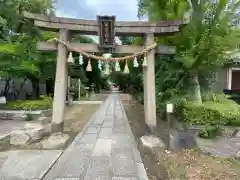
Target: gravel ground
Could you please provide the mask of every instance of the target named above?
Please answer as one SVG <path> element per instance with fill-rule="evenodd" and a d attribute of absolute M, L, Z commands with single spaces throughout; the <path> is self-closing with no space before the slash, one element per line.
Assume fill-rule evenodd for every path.
<path fill-rule="evenodd" d="M 235 159 L 230 159 L 210 156 L 205 154 L 200 153 L 198 150 L 187 150 L 175 153 L 168 151 L 161 152 L 159 151 L 150 151 L 144 148 L 139 145 L 139 149 L 142 157 L 143 162 L 148 174 L 149 180 L 240 180 L 240 161 Z M 137 142 L 141 136 L 147 131 L 144 120 L 144 114 L 143 105 L 142 105 L 135 102 L 129 105 L 125 104 L 124 106 L 135 138 Z M 164 140 L 166 137 L 166 123 L 158 120 L 159 127 L 158 128 L 158 136 Z"/>

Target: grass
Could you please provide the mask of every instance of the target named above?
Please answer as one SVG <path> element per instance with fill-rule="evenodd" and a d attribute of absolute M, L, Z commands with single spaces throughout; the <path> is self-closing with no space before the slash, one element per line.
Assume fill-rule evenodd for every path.
<path fill-rule="evenodd" d="M 89 100 L 89 97 L 85 96 L 81 96 L 80 101 L 83 100 L 85 101 Z M 78 100 L 79 100 L 79 99 L 78 98 Z"/>

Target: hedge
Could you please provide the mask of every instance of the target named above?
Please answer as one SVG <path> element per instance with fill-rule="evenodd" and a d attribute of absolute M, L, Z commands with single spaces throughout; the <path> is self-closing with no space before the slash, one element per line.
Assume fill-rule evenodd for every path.
<path fill-rule="evenodd" d="M 183 106 L 182 112 L 184 121 L 190 124 L 201 125 L 207 125 L 205 124 L 212 125 L 220 125 L 218 126 L 225 125 L 240 126 L 240 106 L 237 104 L 233 102 L 229 103 L 224 103 L 206 102 L 202 103 L 204 104 L 200 104 L 188 103 Z"/>
<path fill-rule="evenodd" d="M 240 107 L 238 104 L 231 100 L 227 99 L 220 99 L 222 100 L 213 101 L 209 101 L 203 102 L 203 104 L 188 103 L 184 104 L 181 108 L 181 114 L 182 118 L 187 124 L 192 125 L 201 125 L 203 126 L 199 133 L 199 136 L 205 138 L 211 138 L 215 137 L 221 133 L 221 127 L 224 126 L 240 126 Z"/>

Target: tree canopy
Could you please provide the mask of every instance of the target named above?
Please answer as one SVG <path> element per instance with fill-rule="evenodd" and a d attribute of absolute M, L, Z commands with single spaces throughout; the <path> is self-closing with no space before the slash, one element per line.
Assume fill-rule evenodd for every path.
<path fill-rule="evenodd" d="M 199 80 L 199 74 L 206 72 L 214 72 L 218 68 L 223 66 L 231 61 L 230 54 L 226 53 L 238 48 L 239 35 L 239 31 L 236 26 L 239 18 L 238 11 L 240 1 L 233 1 L 230 3 L 226 0 L 213 1 L 203 0 L 197 1 L 193 0 L 189 1 L 183 1 L 175 0 L 171 1 L 167 0 L 163 1 L 157 0 L 140 0 L 138 13 L 140 17 L 148 17 L 149 21 L 164 20 L 182 20 L 187 23 L 181 28 L 181 32 L 171 37 L 158 38 L 157 41 L 164 44 L 177 46 L 177 53 L 174 59 L 178 65 L 179 72 L 171 74 L 170 69 L 168 74 L 176 77 L 182 70 L 186 75 L 182 76 L 189 79 L 189 87 L 191 94 L 192 100 L 202 103 Z M 158 84 L 160 80 L 157 79 Z"/>
<path fill-rule="evenodd" d="M 58 33 L 54 32 L 43 31 L 34 25 L 32 20 L 24 18 L 23 13 L 25 11 L 36 13 L 44 14 L 48 16 L 54 14 L 54 2 L 51 0 L 11 0 L 13 1 L 3 0 L 0 6 L 0 73 L 1 77 L 9 81 L 13 78 L 23 78 L 23 84 L 28 79 L 32 81 L 33 87 L 33 96 L 37 97 L 39 93 L 39 82 L 51 79 L 51 82 L 54 82 L 56 69 L 56 53 L 52 52 L 41 52 L 37 51 L 36 46 L 37 41 L 46 41 L 54 38 L 58 38 Z M 78 56 L 76 53 L 75 57 L 76 61 L 75 65 L 69 65 L 69 75 L 76 77 L 86 78 L 85 67 L 80 67 L 77 63 Z M 75 41 L 79 41 L 82 43 L 94 43 L 92 39 L 86 36 L 78 35 L 74 34 L 72 38 Z M 100 75 L 96 66 L 93 73 L 88 73 L 87 75 L 90 81 L 85 81 L 91 83 L 99 80 Z M 7 96 L 6 90 L 10 88 L 5 88 L 4 94 Z M 87 60 L 85 60 L 86 65 Z"/>

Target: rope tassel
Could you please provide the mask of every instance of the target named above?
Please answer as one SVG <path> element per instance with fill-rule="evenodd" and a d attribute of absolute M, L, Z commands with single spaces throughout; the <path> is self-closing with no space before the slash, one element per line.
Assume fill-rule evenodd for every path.
<path fill-rule="evenodd" d="M 84 64 L 83 57 L 80 53 L 79 58 L 79 64 L 82 65 Z"/>
<path fill-rule="evenodd" d="M 115 71 L 119 72 L 120 70 L 120 66 L 118 61 L 116 61 L 115 66 Z"/>
<path fill-rule="evenodd" d="M 145 54 L 144 59 L 142 65 L 144 67 L 148 66 L 147 65 L 147 59 Z"/>
<path fill-rule="evenodd" d="M 101 72 L 102 70 L 102 63 L 99 59 L 98 61 L 98 67 Z"/>
<path fill-rule="evenodd" d="M 110 74 L 110 68 L 108 62 L 106 63 L 105 74 L 108 75 Z"/>
<path fill-rule="evenodd" d="M 129 73 L 129 70 L 127 60 L 125 62 L 124 73 L 127 74 Z"/>
<path fill-rule="evenodd" d="M 91 60 L 89 58 L 88 63 L 88 64 L 86 68 L 86 71 L 91 72 L 92 71 Z"/>
<path fill-rule="evenodd" d="M 68 58 L 67 62 L 70 63 L 74 63 L 73 56 L 72 57 L 72 52 L 70 52 Z"/>
<path fill-rule="evenodd" d="M 134 67 L 139 67 L 138 60 L 137 62 L 137 57 L 134 57 L 133 66 Z"/>

